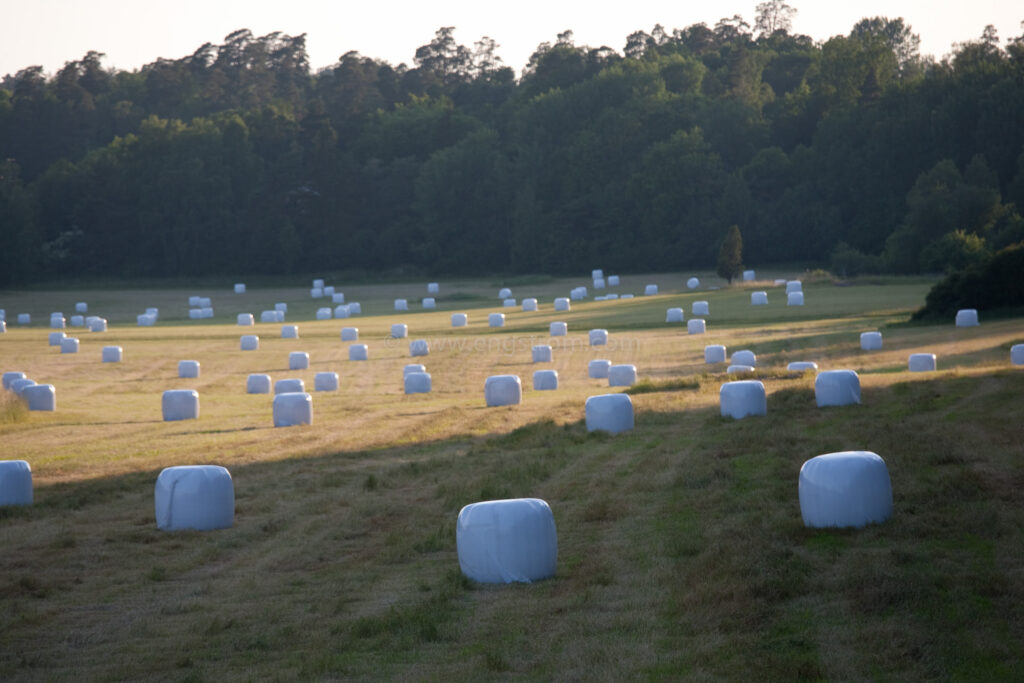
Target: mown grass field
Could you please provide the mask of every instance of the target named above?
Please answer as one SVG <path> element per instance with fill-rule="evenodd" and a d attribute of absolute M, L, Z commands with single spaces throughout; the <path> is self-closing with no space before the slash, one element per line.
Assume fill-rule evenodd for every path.
<path fill-rule="evenodd" d="M 782 290 L 768 286 L 769 307 L 749 306 L 750 287 L 686 291 L 684 275 L 626 276 L 619 291 L 641 293 L 646 282 L 657 282 L 664 294 L 624 301 L 586 302 L 556 315 L 550 303 L 580 281 L 536 279 L 513 285 L 514 297 L 537 296 L 539 313 L 500 308 L 498 281 L 443 282 L 436 313 L 420 310 L 425 284 L 338 286 L 365 314 L 345 320 L 316 321 L 308 289 L 131 290 L 0 292 L 9 324 L 0 341 L 0 371 L 17 370 L 57 387 L 57 413 L 25 412 L 7 398 L 0 406 L 0 458 L 29 460 L 36 488 L 33 507 L 0 509 L 0 680 L 169 680 L 498 679 L 1016 679 L 1024 673 L 1024 412 L 1024 373 L 1009 366 L 1009 347 L 1024 340 L 1024 320 L 1003 318 L 972 329 L 904 324 L 930 287 L 926 281 L 807 283 L 805 307 L 786 307 Z M 556 578 L 532 585 L 482 586 L 461 578 L 455 548 L 455 515 L 467 502 L 521 496 L 544 498 L 554 511 L 560 541 Z M 804 529 L 796 496 L 799 465 L 817 454 L 850 449 L 874 450 L 886 460 L 894 489 L 894 517 L 885 524 L 852 531 Z M 157 531 L 152 487 L 163 466 L 218 463 L 232 471 L 236 497 L 235 526 L 215 533 Z M 582 422 L 585 397 L 610 390 L 585 372 L 593 357 L 636 364 L 642 384 L 633 395 L 637 428 L 620 436 L 586 432 Z M 768 416 L 735 421 L 719 417 L 718 398 L 724 367 L 703 364 L 703 346 L 713 343 L 754 350 L 768 393 Z M 273 429 L 269 396 L 244 393 L 247 373 L 305 379 L 325 369 L 340 373 L 341 391 L 314 394 L 314 425 Z M 815 409 L 812 374 L 785 372 L 793 359 L 861 373 L 862 406 Z M 67 356 L 47 345 L 49 312 L 71 314 L 77 300 L 111 322 L 106 334 L 77 330 L 81 352 Z M 161 392 L 187 387 L 200 391 L 200 420 L 164 423 L 159 412 Z M 506 408 L 484 407 L 483 383 L 490 374 L 520 374 L 524 403 Z M 238 328 L 235 314 L 271 308 L 285 300 L 301 339 L 281 340 L 279 323 Z M 687 336 L 685 325 L 666 325 L 665 308 L 709 300 L 708 334 Z M 434 380 L 431 395 L 402 395 L 402 366 L 423 361 Z M 432 344 L 426 359 L 410 359 L 407 342 L 386 338 L 392 322 L 407 322 L 411 337 Z M 351 363 L 340 327 L 358 326 L 371 360 Z M 187 321 L 189 294 L 212 295 L 216 320 Z M 937 373 L 907 373 L 907 355 L 918 351 L 938 354 Z M 530 379 L 535 368 L 559 370 L 559 391 L 533 392 Z M 862 353 L 858 334 L 881 329 L 885 349 Z M 154 329 L 134 326 L 135 314 L 159 306 L 162 319 Z M 610 346 L 590 348 L 585 335 L 594 326 L 610 330 Z M 310 370 L 287 371 L 288 352 L 309 351 Z M 181 359 L 201 361 L 199 380 L 176 378 Z M 553 345 L 554 363 L 533 365 L 530 346 Z M 122 364 L 99 363 L 104 345 L 124 346 Z M 240 352 L 239 336 L 260 334 L 260 350 Z M 568 338 L 547 337 L 552 320 L 568 321 Z M 506 312 L 506 328 L 487 328 L 487 313 Z M 449 316 L 467 311 L 470 328 L 451 329 Z M 34 325 L 23 329 L 13 322 L 18 312 L 32 312 Z M 409 314 L 390 310 L 396 296 L 410 299 Z"/>

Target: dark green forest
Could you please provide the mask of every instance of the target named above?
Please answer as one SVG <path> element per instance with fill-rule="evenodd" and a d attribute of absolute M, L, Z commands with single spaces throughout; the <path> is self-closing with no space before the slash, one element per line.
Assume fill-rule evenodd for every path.
<path fill-rule="evenodd" d="M 32 66 L 0 80 L 0 285 L 63 277 L 164 277 L 352 270 L 447 275 L 524 272 L 585 273 L 596 265 L 619 272 L 714 268 L 722 241 L 732 225 L 740 228 L 745 264 L 818 263 L 841 274 L 937 272 L 971 266 L 1024 236 L 1024 35 L 1003 40 L 990 28 L 940 61 L 919 55 L 919 38 L 902 19 L 868 18 L 823 43 L 789 32 L 794 8 L 773 0 L 760 4 L 753 27 L 737 15 L 716 24 L 633 32 L 621 50 L 575 44 L 571 30 L 539 45 L 520 76 L 503 64 L 493 39 L 461 46 L 446 26 L 416 51 L 411 68 L 347 51 L 331 66 L 312 72 L 302 35 L 234 33 L 181 59 L 161 59 L 132 72 L 106 68 L 101 53 L 91 52 L 50 75 Z"/>

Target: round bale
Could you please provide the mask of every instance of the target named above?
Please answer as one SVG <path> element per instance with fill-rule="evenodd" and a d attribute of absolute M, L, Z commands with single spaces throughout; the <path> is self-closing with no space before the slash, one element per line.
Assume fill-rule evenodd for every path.
<path fill-rule="evenodd" d="M 632 430 L 634 426 L 634 413 L 632 401 L 627 394 L 615 393 L 588 397 L 585 404 L 585 419 L 587 431 L 605 431 L 614 434 Z"/>
<path fill-rule="evenodd" d="M 815 395 L 817 407 L 838 406 L 860 404 L 861 393 L 859 377 L 855 371 L 844 369 L 819 372 L 815 380 Z"/>
<path fill-rule="evenodd" d="M 198 378 L 200 375 L 200 365 L 199 361 L 191 360 L 179 361 L 178 368 L 178 378 Z"/>
<path fill-rule="evenodd" d="M 365 344 L 353 344 L 349 346 L 349 361 L 368 361 L 368 346 Z"/>
<path fill-rule="evenodd" d="M 424 309 L 436 309 L 436 299 L 432 297 L 425 297 L 422 301 L 422 305 Z"/>
<path fill-rule="evenodd" d="M 704 334 L 706 331 L 706 320 L 699 318 L 692 318 L 687 323 L 688 334 L 694 335 L 695 334 Z"/>
<path fill-rule="evenodd" d="M 322 307 L 317 309 L 315 318 L 318 320 L 330 320 L 333 316 L 333 310 L 329 307 Z"/>
<path fill-rule="evenodd" d="M 247 376 L 246 391 L 249 394 L 269 394 L 271 389 L 271 377 L 266 374 L 251 374 Z"/>
<path fill-rule="evenodd" d="M 26 374 L 24 372 L 16 371 L 3 372 L 2 379 L 2 384 L 4 389 L 9 389 L 11 384 L 13 381 L 26 378 Z"/>
<path fill-rule="evenodd" d="M 198 392 L 194 390 L 168 390 L 163 392 L 162 399 L 162 413 L 164 421 L 175 421 L 199 418 L 200 409 Z"/>
<path fill-rule="evenodd" d="M 627 364 L 622 364 L 618 365 L 613 365 L 609 367 L 608 376 L 609 387 L 622 386 L 631 386 L 636 383 L 637 374 L 635 365 Z"/>
<path fill-rule="evenodd" d="M 914 353 L 909 356 L 908 361 L 908 370 L 911 372 L 926 372 L 935 371 L 937 366 L 936 354 L 926 353 Z"/>
<path fill-rule="evenodd" d="M 846 451 L 820 455 L 808 460 L 802 465 L 799 476 L 798 493 L 801 513 L 805 526 L 813 528 L 860 528 L 872 523 L 881 523 L 892 517 L 893 503 L 891 483 L 887 468 L 882 458 L 871 451 Z"/>
<path fill-rule="evenodd" d="M 976 309 L 962 309 L 957 311 L 955 321 L 956 327 L 970 327 L 979 326 L 978 313 Z"/>
<path fill-rule="evenodd" d="M 768 301 L 767 292 L 763 291 L 756 291 L 751 293 L 751 305 L 767 305 Z"/>
<path fill-rule="evenodd" d="M 106 346 L 102 348 L 101 357 L 102 363 L 114 363 L 121 362 L 123 357 L 123 348 L 119 346 Z"/>
<path fill-rule="evenodd" d="M 860 343 L 861 349 L 866 351 L 881 350 L 883 346 L 882 332 L 874 331 L 872 332 L 865 332 L 860 334 Z"/>
<path fill-rule="evenodd" d="M 309 369 L 309 354 L 306 352 L 296 351 L 289 353 L 289 369 L 292 370 Z"/>
<path fill-rule="evenodd" d="M 339 377 L 337 372 L 317 372 L 314 378 L 314 390 L 318 392 L 337 391 L 339 386 Z"/>
<path fill-rule="evenodd" d="M 533 390 L 538 391 L 557 390 L 558 386 L 558 373 L 554 370 L 538 370 L 533 373 Z"/>
<path fill-rule="evenodd" d="M 742 280 L 745 282 L 755 281 L 756 278 L 754 270 L 744 270 L 742 274 Z"/>
<path fill-rule="evenodd" d="M 500 313 L 490 313 L 488 317 L 489 327 L 503 327 L 505 323 L 505 318 L 504 314 Z"/>
<path fill-rule="evenodd" d="M 342 327 L 340 334 L 341 341 L 357 341 L 359 337 L 359 329 L 355 327 Z"/>
<path fill-rule="evenodd" d="M 607 379 L 611 365 L 611 361 L 606 359 L 597 359 L 595 360 L 591 360 L 588 365 L 588 377 L 594 379 Z"/>
<path fill-rule="evenodd" d="M 21 396 L 26 388 L 37 384 L 35 380 L 28 378 L 24 378 L 22 379 L 16 379 L 11 382 L 9 388 L 11 392 L 19 396 Z"/>
<path fill-rule="evenodd" d="M 52 384 L 40 385 L 36 384 L 25 388 L 22 392 L 22 397 L 26 399 L 30 411 L 56 411 L 56 395 L 55 388 Z"/>
<path fill-rule="evenodd" d="M 427 340 L 421 339 L 410 342 L 409 347 L 410 356 L 413 357 L 424 356 L 429 355 L 429 345 Z"/>
<path fill-rule="evenodd" d="M 461 571 L 467 578 L 482 583 L 496 584 L 517 582 L 528 583 L 549 578 L 555 575 L 557 560 L 557 536 L 553 515 L 546 501 L 530 498 L 488 501 L 469 504 L 459 511 L 456 529 L 457 554 Z"/>
<path fill-rule="evenodd" d="M 77 353 L 79 350 L 79 339 L 66 337 L 60 341 L 61 354 L 66 354 Z"/>
<path fill-rule="evenodd" d="M 617 275 L 609 275 L 607 278 L 607 285 L 610 287 L 620 286 L 620 277 Z"/>
<path fill-rule="evenodd" d="M 567 311 L 571 310 L 570 299 L 565 297 L 559 297 L 554 299 L 554 311 Z"/>
<path fill-rule="evenodd" d="M 274 383 L 274 394 L 297 393 L 305 393 L 304 382 L 301 378 L 289 378 L 278 380 Z"/>
<path fill-rule="evenodd" d="M 674 307 L 672 308 L 668 308 L 666 312 L 666 323 L 680 323 L 684 322 L 684 310 L 680 307 Z"/>
<path fill-rule="evenodd" d="M 237 325 L 242 326 L 254 326 L 254 318 L 253 314 L 249 313 L 241 313 L 237 315 Z"/>
<path fill-rule="evenodd" d="M 246 291 L 246 285 L 243 283 L 234 283 L 234 294 L 244 294 Z"/>
<path fill-rule="evenodd" d="M 230 474 L 225 467 L 206 465 L 168 467 L 162 470 L 155 485 L 154 502 L 157 527 L 163 531 L 190 530 L 205 531 L 232 528 L 234 513 L 234 488 Z"/>
<path fill-rule="evenodd" d="M 1024 364 L 1024 344 L 1016 344 L 1011 347 L 1011 364 L 1019 366 Z"/>
<path fill-rule="evenodd" d="M 709 301 L 694 301 L 692 304 L 692 315 L 700 315 L 705 316 L 709 315 Z"/>
<path fill-rule="evenodd" d="M 766 394 L 764 385 L 761 381 L 753 380 L 741 380 L 724 383 L 720 388 L 720 409 L 722 417 L 731 417 L 735 419 L 740 419 L 750 416 L 765 416 L 767 411 Z"/>
<path fill-rule="evenodd" d="M 786 289 L 786 293 L 789 294 L 794 292 L 798 292 L 802 291 L 802 282 L 798 280 L 793 280 L 785 282 Z"/>
<path fill-rule="evenodd" d="M 756 356 L 752 351 L 744 349 L 744 350 L 735 351 L 732 355 L 730 361 L 734 365 L 743 365 L 752 367 L 756 367 Z"/>
<path fill-rule="evenodd" d="M 707 345 L 704 349 L 704 360 L 705 364 L 722 363 L 726 361 L 726 347 L 723 345 Z"/>
<path fill-rule="evenodd" d="M 242 335 L 240 339 L 240 350 L 245 351 L 259 350 L 259 336 L 255 335 Z"/>
<path fill-rule="evenodd" d="M 87 302 L 77 302 L 75 305 L 75 309 L 76 313 L 81 313 L 83 314 L 88 312 L 88 307 Z"/>
<path fill-rule="evenodd" d="M 535 298 L 526 298 L 522 300 L 522 310 L 525 312 L 534 312 L 538 310 L 538 300 Z"/>
<path fill-rule="evenodd" d="M 427 284 L 427 290 L 429 294 L 435 294 L 439 293 L 439 283 L 435 282 L 432 282 Z"/>
<path fill-rule="evenodd" d="M 804 306 L 804 293 L 801 291 L 796 291 L 794 292 L 787 293 L 787 306 Z"/>
<path fill-rule="evenodd" d="M 563 321 L 556 321 L 550 323 L 549 328 L 549 336 L 567 336 L 567 323 Z"/>
<path fill-rule="evenodd" d="M 463 313 L 455 313 L 451 315 L 451 327 L 464 327 L 468 325 L 468 318 L 467 314 Z"/>
<path fill-rule="evenodd" d="M 607 345 L 608 341 L 608 333 L 606 329 L 594 329 L 589 331 L 589 342 L 590 346 L 600 346 Z"/>
<path fill-rule="evenodd" d="M 407 324 L 401 323 L 396 324 L 392 324 L 390 334 L 391 338 L 399 339 L 407 337 L 408 333 L 408 328 Z"/>
<path fill-rule="evenodd" d="M 699 279 L 695 277 L 690 277 L 687 282 L 687 287 L 690 289 L 695 289 L 699 287 L 700 283 Z"/>
<path fill-rule="evenodd" d="M 811 371 L 818 371 L 818 366 L 816 362 L 802 361 L 788 363 L 787 370 L 800 372 Z"/>
<path fill-rule="evenodd" d="M 645 295 L 658 295 L 658 286 L 655 284 L 649 284 L 645 286 Z"/>
<path fill-rule="evenodd" d="M 405 311 L 409 310 L 408 307 L 408 301 L 405 299 L 394 299 L 394 310 L 399 311 Z"/>
<path fill-rule="evenodd" d="M 33 493 L 31 469 L 29 463 L 24 460 L 1 460 L 0 465 L 0 506 L 19 505 L 31 505 L 33 501 Z"/>
<path fill-rule="evenodd" d="M 520 404 L 522 399 L 522 389 L 520 377 L 514 375 L 497 375 L 488 377 L 485 381 L 485 404 L 490 407 Z"/>
<path fill-rule="evenodd" d="M 313 415 L 312 398 L 310 394 L 305 392 L 289 392 L 276 394 L 273 400 L 272 410 L 274 427 L 287 427 L 301 425 L 311 425 L 313 421 Z"/>
<path fill-rule="evenodd" d="M 411 372 L 404 375 L 403 379 L 404 393 L 409 394 L 430 393 L 432 388 L 431 381 L 431 375 L 425 372 Z"/>
<path fill-rule="evenodd" d="M 499 290 L 498 297 L 500 299 L 505 299 L 511 297 L 511 290 L 508 288 L 502 288 Z"/>
<path fill-rule="evenodd" d="M 536 345 L 532 347 L 532 363 L 541 363 L 552 362 L 552 347 L 549 345 Z"/>
<path fill-rule="evenodd" d="M 297 325 L 283 325 L 281 328 L 281 338 L 295 339 L 299 338 L 299 331 Z"/>
<path fill-rule="evenodd" d="M 53 347 L 57 347 L 61 346 L 62 340 L 66 338 L 66 333 L 62 331 L 57 331 L 55 332 L 50 332 L 48 338 L 49 346 Z"/>
<path fill-rule="evenodd" d="M 421 364 L 406 364 L 403 369 L 403 377 L 409 374 L 418 372 L 421 373 L 425 373 L 426 371 L 425 365 Z"/>

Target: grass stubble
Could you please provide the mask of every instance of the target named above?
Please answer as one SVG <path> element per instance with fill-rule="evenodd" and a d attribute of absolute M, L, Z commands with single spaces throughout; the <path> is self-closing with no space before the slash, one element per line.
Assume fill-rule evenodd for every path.
<path fill-rule="evenodd" d="M 806 288 L 819 313 L 776 308 L 749 323 L 749 292 L 729 289 L 577 306 L 567 315 L 512 313 L 505 331 L 485 328 L 489 307 L 469 309 L 474 345 L 459 348 L 446 317 L 483 293 L 463 284 L 460 301 L 436 313 L 390 314 L 319 323 L 301 321 L 299 341 L 275 339 L 276 326 L 257 326 L 261 351 L 237 352 L 240 329 L 233 325 L 168 324 L 152 329 L 116 326 L 104 336 L 85 333 L 78 357 L 47 354 L 44 329 L 14 329 L 1 339 L 3 366 L 58 386 L 58 413 L 26 413 L 6 399 L 0 410 L 2 457 L 30 460 L 37 484 L 32 508 L 0 508 L 0 675 L 4 680 L 481 679 L 512 677 L 575 679 L 1009 679 L 1024 667 L 1024 470 L 1020 456 L 1022 375 L 1007 366 L 1008 347 L 1024 335 L 1018 320 L 1006 320 L 972 330 L 897 324 L 922 300 L 926 284 Z M 467 581 L 458 570 L 453 526 L 460 506 L 480 500 L 522 496 L 541 497 L 552 505 L 560 537 L 556 578 L 532 585 L 484 586 Z M 861 530 L 808 530 L 801 523 L 795 488 L 800 464 L 816 454 L 846 449 L 871 449 L 886 459 L 895 492 L 893 520 Z M 224 464 L 236 482 L 235 527 L 212 533 L 156 531 L 152 505 L 153 483 L 162 466 L 189 463 Z M 331 369 L 342 374 L 342 393 L 314 395 L 315 424 L 306 428 L 272 429 L 267 398 L 243 394 L 245 373 L 267 370 L 275 379 Z M 608 391 L 585 375 L 588 358 L 635 362 L 644 381 L 632 390 L 637 429 L 616 437 L 586 431 L 581 420 L 585 396 Z M 707 342 L 755 350 L 769 397 L 768 417 L 735 421 L 719 417 L 716 391 L 727 375 L 702 363 Z M 812 374 L 780 371 L 791 360 L 817 360 L 823 368 L 850 367 L 862 373 L 862 406 L 815 409 Z M 403 397 L 400 379 L 407 346 L 383 339 L 391 321 L 408 320 L 412 337 L 431 339 L 432 395 Z M 175 378 L 177 359 L 200 358 L 201 420 L 166 424 L 159 419 L 159 391 L 192 383 Z M 520 373 L 526 392 L 521 407 L 487 409 L 481 404 L 484 377 Z M 661 323 L 666 307 L 709 299 L 708 335 L 692 337 Z M 336 331 L 355 324 L 372 353 L 368 363 L 350 364 Z M 898 370 L 917 349 L 939 354 L 939 372 L 912 375 Z M 576 340 L 598 325 L 631 342 L 593 350 Z M 536 367 L 559 369 L 559 392 L 531 392 L 528 379 Z M 886 349 L 870 354 L 859 351 L 858 332 L 882 328 Z M 288 350 L 308 350 L 314 362 L 308 373 L 285 371 Z M 529 344 L 554 343 L 554 364 L 530 365 Z M 124 364 L 98 364 L 99 345 L 123 344 Z M 567 319 L 570 340 L 546 339 L 547 323 Z M 400 290 L 362 293 L 372 311 Z"/>

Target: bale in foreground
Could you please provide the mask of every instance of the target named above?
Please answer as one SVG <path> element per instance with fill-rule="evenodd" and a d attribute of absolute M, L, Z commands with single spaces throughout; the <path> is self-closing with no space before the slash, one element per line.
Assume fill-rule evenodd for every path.
<path fill-rule="evenodd" d="M 155 487 L 155 515 L 158 529 L 168 531 L 189 529 L 203 531 L 229 528 L 233 525 L 234 509 L 234 495 L 233 482 L 227 469 L 219 466 L 200 465 L 169 467 L 160 472 Z"/>
<path fill-rule="evenodd" d="M 273 421 L 275 427 L 285 427 L 299 425 L 310 425 L 313 421 L 312 397 L 305 392 L 276 393 L 273 403 Z"/>
<path fill-rule="evenodd" d="M 820 372 L 815 379 L 815 393 L 817 407 L 853 405 L 860 403 L 860 387 L 859 376 L 853 370 L 833 370 Z"/>
<path fill-rule="evenodd" d="M 497 375 L 488 377 L 485 382 L 485 401 L 487 406 L 491 407 L 521 404 L 522 396 L 521 379 L 515 375 Z"/>
<path fill-rule="evenodd" d="M 168 390 L 163 393 L 162 400 L 162 413 L 164 421 L 174 421 L 190 419 L 198 419 L 200 410 L 198 392 L 194 390 Z"/>
<path fill-rule="evenodd" d="M 801 513 L 805 526 L 816 528 L 834 527 L 847 528 L 862 528 L 868 524 L 884 522 L 892 516 L 893 502 L 890 478 L 884 460 L 876 454 L 868 451 L 847 451 L 819 455 L 805 462 L 800 470 L 798 491 Z"/>
<path fill-rule="evenodd" d="M 731 417 L 735 419 L 741 419 L 748 416 L 761 416 L 766 415 L 766 394 L 764 385 L 761 381 L 753 380 L 741 380 L 722 384 L 720 388 L 720 409 L 722 417 Z"/>
<path fill-rule="evenodd" d="M 557 536 L 553 515 L 546 501 L 532 498 L 488 501 L 469 504 L 460 510 L 457 520 L 456 533 L 457 551 L 461 572 L 469 578 L 482 583 L 532 582 L 552 577 L 555 573 L 557 561 Z"/>
<path fill-rule="evenodd" d="M 30 505 L 33 501 L 33 494 L 31 468 L 28 462 L 24 460 L 6 460 L 0 462 L 0 506 L 15 505 Z"/>
<path fill-rule="evenodd" d="M 617 393 L 592 396 L 587 399 L 585 406 L 586 426 L 588 431 L 605 431 L 615 434 L 632 430 L 634 426 L 634 412 L 631 398 L 626 394 Z"/>

